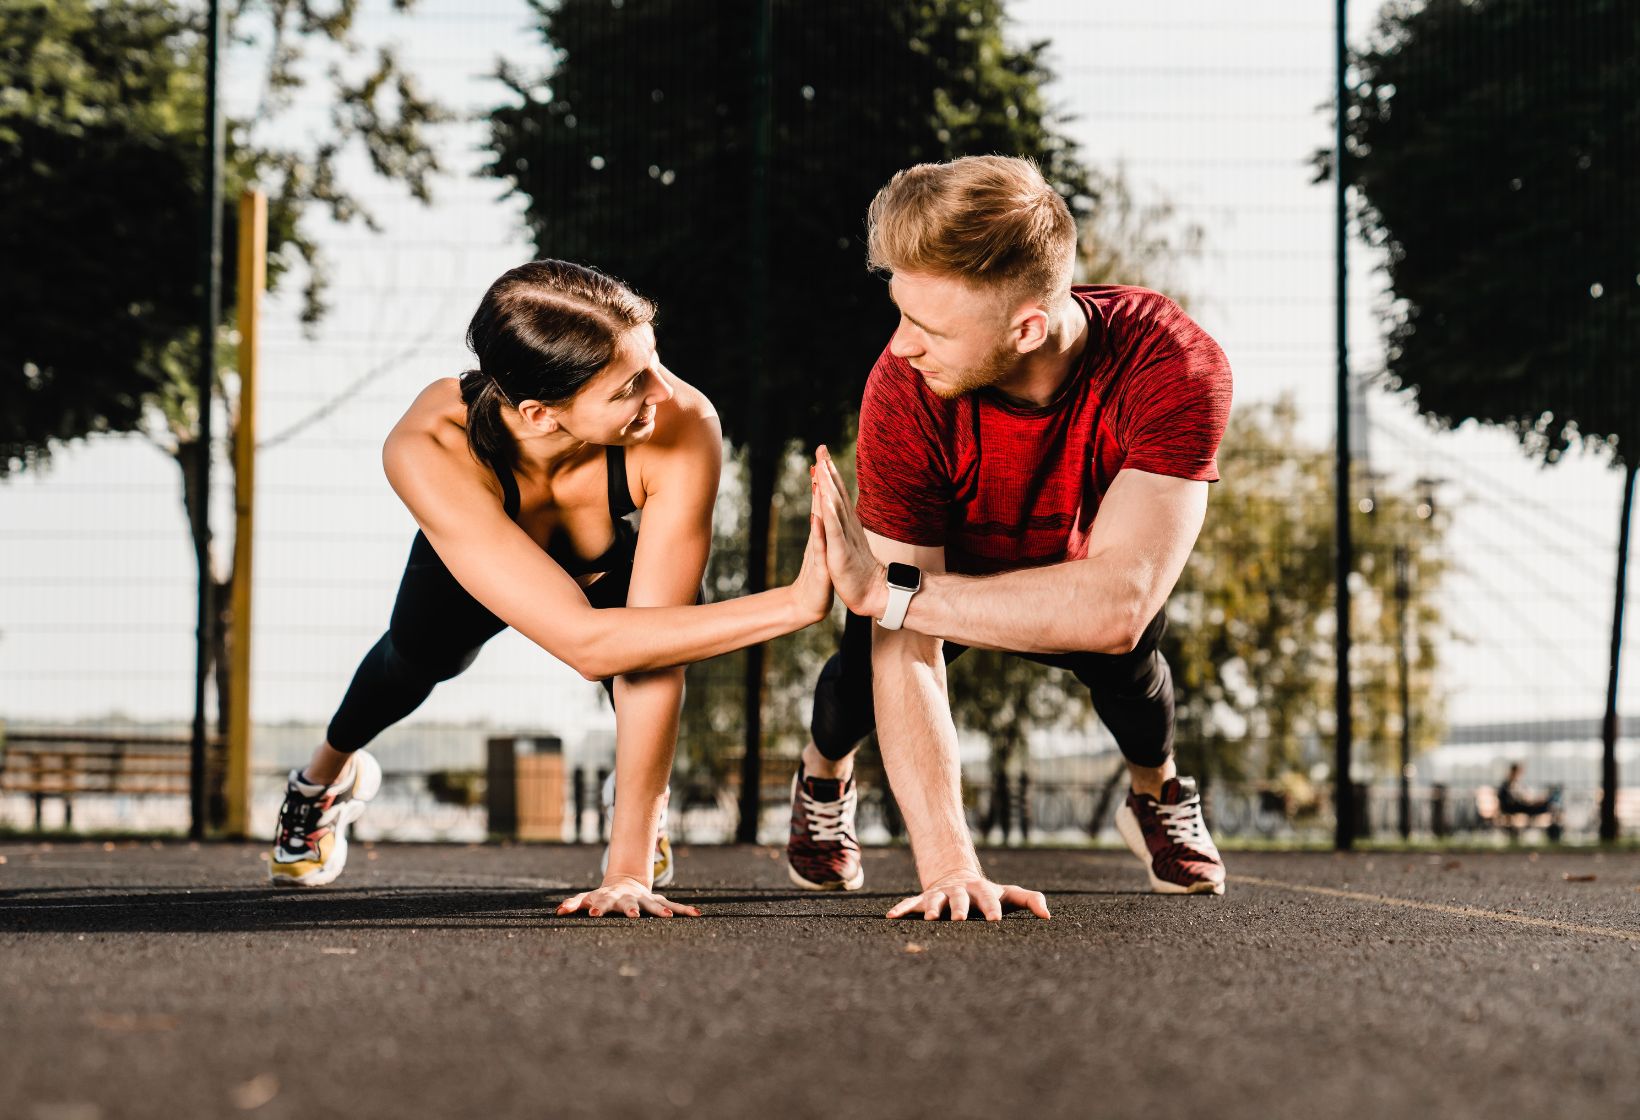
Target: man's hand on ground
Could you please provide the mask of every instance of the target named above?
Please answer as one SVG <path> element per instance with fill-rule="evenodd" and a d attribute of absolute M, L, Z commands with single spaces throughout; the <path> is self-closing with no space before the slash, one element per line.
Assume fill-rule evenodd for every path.
<path fill-rule="evenodd" d="M 952 921 L 965 921 L 973 908 L 987 921 L 998 921 L 1006 911 L 1024 909 L 1043 919 L 1051 917 L 1043 894 L 1014 885 L 1002 885 L 986 880 L 981 873 L 964 871 L 944 877 L 926 886 L 922 893 L 902 901 L 887 912 L 886 918 L 895 919 L 920 913 L 925 921 L 937 921 L 948 909 Z"/>
<path fill-rule="evenodd" d="M 676 915 L 699 916 L 699 910 L 691 906 L 673 903 L 636 878 L 620 876 L 607 877 L 599 888 L 573 896 L 560 904 L 556 914 L 565 915 L 584 910 L 591 916 L 613 915 L 637 918 L 646 913 L 657 917 L 670 918 Z"/>

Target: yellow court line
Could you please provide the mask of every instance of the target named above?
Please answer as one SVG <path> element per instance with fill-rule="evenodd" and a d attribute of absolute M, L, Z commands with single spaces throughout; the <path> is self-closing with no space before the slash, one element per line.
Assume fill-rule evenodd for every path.
<path fill-rule="evenodd" d="M 1357 901 L 1463 917 L 1489 919 L 1497 922 L 1640 942 L 1640 931 L 1586 925 L 1495 911 L 1471 906 L 1451 905 L 1377 895 L 1326 887 L 1291 883 L 1238 874 L 1231 877 L 1235 882 Z"/>

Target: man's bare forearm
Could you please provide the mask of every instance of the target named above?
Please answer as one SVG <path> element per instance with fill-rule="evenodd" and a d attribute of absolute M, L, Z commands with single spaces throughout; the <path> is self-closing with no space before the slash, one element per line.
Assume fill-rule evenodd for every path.
<path fill-rule="evenodd" d="M 979 864 L 963 811 L 958 743 L 946 695 L 944 662 L 934 641 L 931 660 L 927 655 L 928 639 L 921 635 L 885 632 L 873 627 L 873 691 L 881 756 L 895 797 L 905 821 L 921 881 L 924 885 L 959 871 L 979 872 Z"/>
<path fill-rule="evenodd" d="M 1122 653 L 1130 650 L 1148 622 L 1143 588 L 1130 578 L 1093 558 L 987 576 L 925 573 L 921 590 L 913 597 L 903 628 L 973 647 L 1045 654 L 1084 652 Z"/>

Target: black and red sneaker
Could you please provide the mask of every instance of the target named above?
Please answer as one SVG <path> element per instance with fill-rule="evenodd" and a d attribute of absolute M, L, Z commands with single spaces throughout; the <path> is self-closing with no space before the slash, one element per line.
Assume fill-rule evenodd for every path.
<path fill-rule="evenodd" d="M 1116 815 L 1117 828 L 1129 848 L 1145 864 L 1153 891 L 1161 893 L 1208 893 L 1223 895 L 1226 869 L 1203 820 L 1200 794 L 1194 777 L 1171 778 L 1164 783 L 1160 799 L 1131 790 Z"/>
<path fill-rule="evenodd" d="M 787 853 L 789 874 L 795 884 L 809 890 L 857 890 L 863 885 L 864 876 L 855 824 L 857 793 L 854 779 L 824 779 L 805 776 L 800 763 L 793 782 L 792 814 Z"/>

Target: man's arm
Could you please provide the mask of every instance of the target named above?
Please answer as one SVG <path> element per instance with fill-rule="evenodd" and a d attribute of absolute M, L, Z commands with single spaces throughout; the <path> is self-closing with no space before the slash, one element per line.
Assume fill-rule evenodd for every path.
<path fill-rule="evenodd" d="M 954 872 L 980 870 L 962 810 L 957 738 L 948 698 L 941 639 L 905 629 L 890 631 L 872 624 L 873 695 L 882 760 L 910 834 L 920 880 L 925 883 Z M 944 547 L 910 545 L 868 533 L 871 550 L 881 563 L 899 562 L 917 565 L 926 573 L 945 572 Z"/>
<path fill-rule="evenodd" d="M 983 577 L 942 574 L 926 575 L 911 603 L 902 627 L 975 647 L 1026 653 L 1128 652 L 1165 602 L 1191 553 L 1205 516 L 1209 484 L 1127 469 L 1119 473 L 1105 496 L 1092 528 L 1086 559 Z M 877 619 L 884 613 L 887 592 L 881 566 L 873 567 L 866 532 L 859 526 L 840 475 L 826 455 L 830 487 L 823 506 L 830 549 L 847 550 L 847 557 L 832 564 L 834 584 L 851 611 Z"/>
<path fill-rule="evenodd" d="M 873 693 L 881 758 L 907 828 L 923 892 L 896 905 L 887 913 L 890 919 L 921 912 L 926 920 L 937 919 L 946 908 L 954 920 L 966 920 L 971 906 L 989 921 L 999 919 L 1005 907 L 1024 907 L 1044 918 L 1050 916 L 1041 894 L 988 882 L 982 873 L 963 810 L 958 742 L 947 695 L 942 639 L 903 629 L 891 631 L 872 625 Z M 943 547 L 910 545 L 867 533 L 870 546 L 879 561 L 913 563 L 926 572 L 944 572 Z"/>

